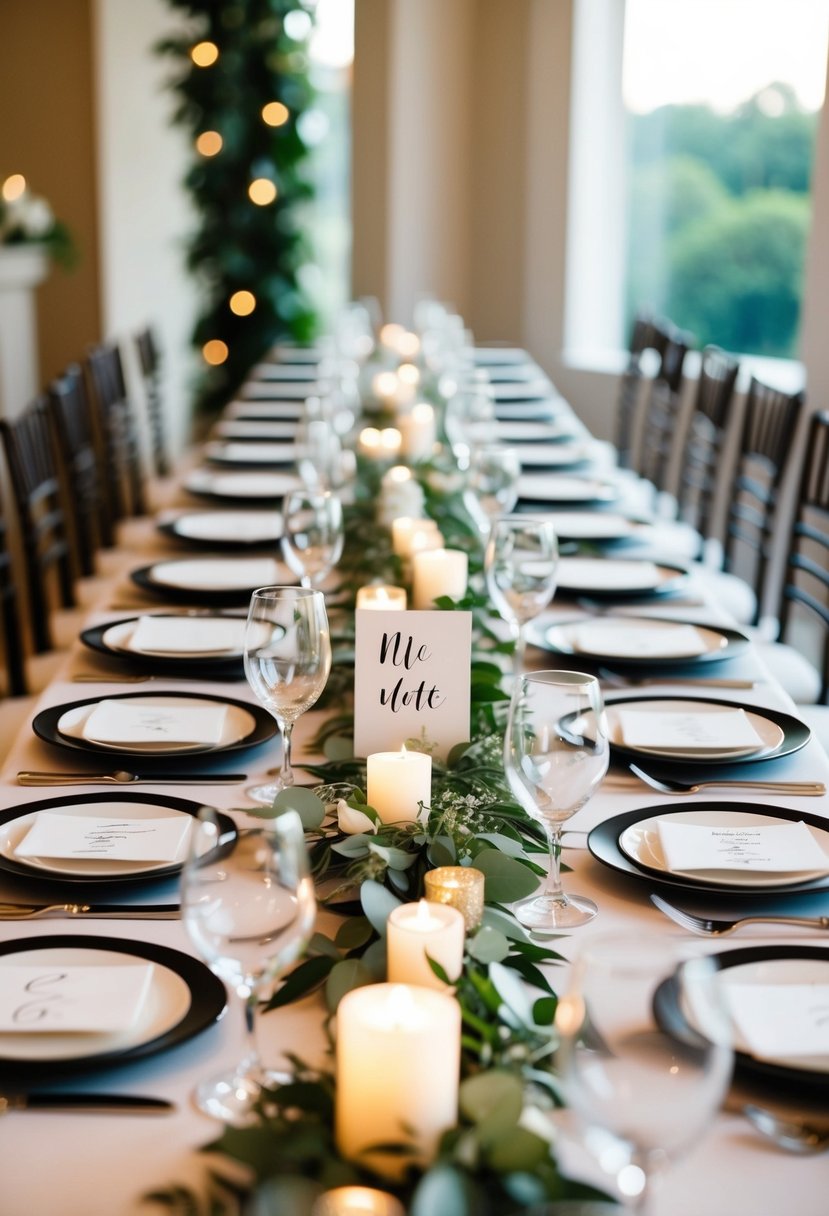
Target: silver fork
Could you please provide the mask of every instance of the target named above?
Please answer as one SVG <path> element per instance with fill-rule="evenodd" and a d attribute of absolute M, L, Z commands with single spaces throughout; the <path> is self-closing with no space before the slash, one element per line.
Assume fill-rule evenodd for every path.
<path fill-rule="evenodd" d="M 675 907 L 656 894 L 650 894 L 650 900 L 655 907 L 676 924 L 690 932 L 703 936 L 723 936 L 731 933 L 745 925 L 754 924 L 784 924 L 796 926 L 800 928 L 812 928 L 829 932 L 829 916 L 805 917 L 773 915 L 744 917 L 732 920 L 709 918 L 697 916 Z"/>
<path fill-rule="evenodd" d="M 630 763 L 628 767 L 630 772 L 646 784 L 663 793 L 682 794 L 694 794 L 707 789 L 755 789 L 791 795 L 818 796 L 826 793 L 825 783 L 819 782 L 751 779 L 753 780 L 727 778 L 723 779 L 693 782 L 682 781 L 671 778 L 658 778 L 637 764 Z"/>
<path fill-rule="evenodd" d="M 180 915 L 180 908 L 178 904 L 155 905 L 92 905 L 77 903 L 43 905 L 2 902 L 0 906 L 0 920 L 33 919 L 46 916 L 57 915 L 80 918 L 144 919 L 155 920 L 178 919 Z"/>

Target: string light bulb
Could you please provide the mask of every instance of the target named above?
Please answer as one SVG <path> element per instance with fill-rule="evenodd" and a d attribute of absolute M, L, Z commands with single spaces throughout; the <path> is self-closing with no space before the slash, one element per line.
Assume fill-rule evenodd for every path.
<path fill-rule="evenodd" d="M 201 133 L 196 140 L 196 149 L 202 156 L 209 157 L 214 156 L 220 152 L 223 146 L 223 139 L 220 133 L 216 131 L 210 130 Z"/>
<path fill-rule="evenodd" d="M 263 106 L 261 113 L 263 121 L 268 125 L 274 127 L 279 127 L 285 124 L 288 120 L 290 116 L 289 110 L 283 103 L 276 101 L 272 101 Z"/>
<path fill-rule="evenodd" d="M 191 48 L 190 55 L 193 62 L 197 67 L 207 67 L 213 65 L 217 60 L 219 56 L 219 49 L 215 43 L 211 41 L 205 40 L 196 44 Z"/>
<path fill-rule="evenodd" d="M 277 189 L 274 183 L 267 178 L 257 178 L 250 182 L 248 189 L 248 194 L 251 201 L 255 204 L 261 206 L 265 206 L 273 202 L 277 196 Z"/>
<path fill-rule="evenodd" d="M 202 355 L 206 363 L 212 366 L 218 366 L 222 364 L 227 360 L 229 353 L 229 349 L 226 343 L 219 339 L 213 339 L 205 343 L 202 348 Z"/>
<path fill-rule="evenodd" d="M 13 174 L 6 178 L 2 185 L 2 197 L 5 202 L 13 202 L 20 198 L 25 192 L 27 188 L 27 183 L 25 177 L 21 174 Z"/>
<path fill-rule="evenodd" d="M 256 306 L 256 298 L 252 292 L 245 290 L 240 290 L 233 293 L 230 298 L 229 305 L 231 310 L 235 315 L 242 316 L 248 316 L 253 312 Z"/>

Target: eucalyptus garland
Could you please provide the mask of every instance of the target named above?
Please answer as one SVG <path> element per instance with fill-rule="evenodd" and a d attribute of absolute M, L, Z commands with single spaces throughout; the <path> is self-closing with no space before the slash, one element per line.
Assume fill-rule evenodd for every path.
<path fill-rule="evenodd" d="M 169 5 L 189 17 L 188 33 L 161 41 L 155 49 L 176 63 L 177 72 L 169 84 L 178 100 L 172 119 L 193 137 L 193 160 L 184 181 L 198 217 L 198 228 L 187 243 L 187 267 L 197 280 L 202 308 L 193 332 L 193 343 L 203 355 L 203 370 L 197 393 L 197 409 L 214 410 L 226 402 L 257 360 L 282 336 L 308 341 L 316 327 L 316 315 L 301 284 L 303 266 L 311 260 L 302 220 L 302 208 L 313 192 L 307 172 L 308 147 L 303 120 L 314 98 L 307 65 L 313 6 L 303 0 L 168 0 Z"/>

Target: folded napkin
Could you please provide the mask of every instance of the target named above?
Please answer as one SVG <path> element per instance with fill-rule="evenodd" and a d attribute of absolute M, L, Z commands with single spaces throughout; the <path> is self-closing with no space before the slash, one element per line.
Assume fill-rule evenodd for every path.
<path fill-rule="evenodd" d="M 611 590 L 649 590 L 658 586 L 661 580 L 660 568 L 653 562 L 641 560 L 619 561 L 604 559 L 576 558 L 562 558 L 559 564 L 559 586 L 586 590 L 606 591 Z"/>
<path fill-rule="evenodd" d="M 713 709 L 708 712 L 651 710 L 630 708 L 618 710 L 618 719 L 623 741 L 626 745 L 654 750 L 669 750 L 706 753 L 710 752 L 743 751 L 766 746 L 742 709 Z"/>
<path fill-rule="evenodd" d="M 245 621 L 241 619 L 218 618 L 141 616 L 127 644 L 128 649 L 137 653 L 186 654 L 238 654 L 242 652 L 245 632 Z"/>
<path fill-rule="evenodd" d="M 672 819 L 660 819 L 657 824 L 660 841 L 666 862 L 672 871 L 685 872 L 696 870 L 724 870 L 746 872 L 793 873 L 829 870 L 829 856 L 820 846 L 806 824 L 802 822 L 732 827 L 721 825 L 683 823 Z"/>
<path fill-rule="evenodd" d="M 15 855 L 21 857 L 43 857 L 55 859 L 118 860 L 155 862 L 173 861 L 180 857 L 193 822 L 189 815 L 178 814 L 155 818 L 125 817 L 123 810 L 119 816 L 91 816 L 69 815 L 46 811 L 38 812 L 30 829 L 14 849 Z"/>
<path fill-rule="evenodd" d="M 207 512 L 179 517 L 175 522 L 175 530 L 182 536 L 213 541 L 271 542 L 278 539 L 282 532 L 282 518 L 276 510 L 266 511 L 251 511 Z"/>
<path fill-rule="evenodd" d="M 254 559 L 220 558 L 184 560 L 160 563 L 152 568 L 152 578 L 154 582 L 187 589 L 214 590 L 253 589 L 278 583 L 283 573 L 278 563 L 270 558 Z"/>
<path fill-rule="evenodd" d="M 222 443 L 209 450 L 222 459 L 236 463 L 289 464 L 294 462 L 298 454 L 297 446 L 293 443 L 265 442 L 230 442 Z"/>
<path fill-rule="evenodd" d="M 191 705 L 137 704 L 130 700 L 104 700 L 97 704 L 84 723 L 82 734 L 85 740 L 96 743 L 133 745 L 142 744 L 168 747 L 192 745 L 217 746 L 222 740 L 228 710 L 228 706 L 217 702 Z"/>
<path fill-rule="evenodd" d="M 778 984 L 738 983 L 731 981 L 723 984 L 731 1017 L 750 1052 L 759 1058 L 779 1059 L 815 1056 L 829 1059 L 829 983 L 782 982 Z"/>
<path fill-rule="evenodd" d="M 98 966 L 49 963 L 3 965 L 0 969 L 0 1033 L 110 1033 L 128 1029 L 137 1022 L 147 1001 L 154 970 L 153 963 L 109 964 Z"/>
<path fill-rule="evenodd" d="M 707 648 L 701 633 L 692 625 L 683 625 L 625 624 L 618 622 L 592 622 L 577 627 L 573 630 L 572 643 L 574 649 L 583 653 L 643 658 L 680 657 L 692 657 L 706 653 Z"/>
<path fill-rule="evenodd" d="M 579 477 L 540 473 L 523 473 L 519 479 L 518 488 L 520 497 L 538 501 L 559 502 L 580 502 L 595 499 L 606 500 L 615 496 L 615 491 L 607 483 Z M 585 559 L 565 559 L 572 561 Z"/>

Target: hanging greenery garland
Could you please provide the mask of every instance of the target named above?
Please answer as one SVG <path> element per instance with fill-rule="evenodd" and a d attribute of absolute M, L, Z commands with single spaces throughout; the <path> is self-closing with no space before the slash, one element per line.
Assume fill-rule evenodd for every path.
<path fill-rule="evenodd" d="M 278 338 L 288 337 L 305 342 L 315 335 L 316 316 L 302 285 L 302 267 L 311 259 L 301 211 L 313 193 L 307 172 L 310 140 L 305 129 L 314 93 L 309 77 L 309 39 L 313 26 L 313 0 L 167 0 L 190 19 L 187 33 L 159 43 L 155 50 L 174 59 L 180 69 L 169 85 L 179 99 L 172 120 L 193 135 L 193 162 L 184 180 L 198 216 L 198 227 L 187 244 L 187 267 L 199 283 L 202 307 L 192 335 L 203 365 L 196 395 L 196 409 L 210 412 L 225 403 L 252 367 Z"/>

